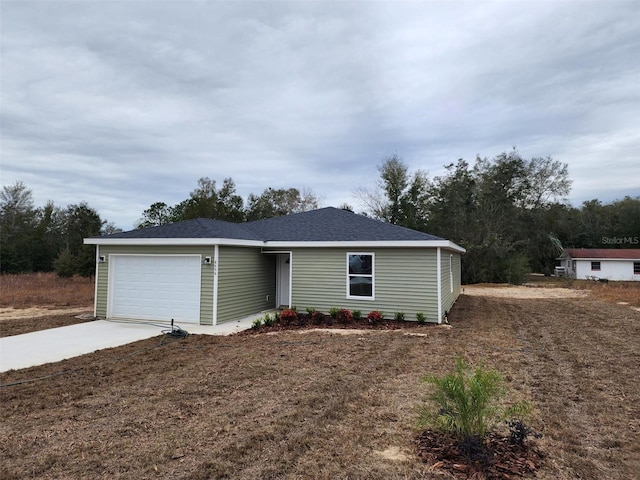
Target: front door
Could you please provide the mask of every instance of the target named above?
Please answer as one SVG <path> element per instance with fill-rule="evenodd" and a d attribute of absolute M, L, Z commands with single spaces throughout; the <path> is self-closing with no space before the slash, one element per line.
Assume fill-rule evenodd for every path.
<path fill-rule="evenodd" d="M 290 308 L 290 283 L 291 261 L 291 257 L 290 253 L 285 253 L 283 254 L 277 254 L 277 266 L 276 273 L 277 277 L 276 292 L 276 307 L 283 307 Z"/>

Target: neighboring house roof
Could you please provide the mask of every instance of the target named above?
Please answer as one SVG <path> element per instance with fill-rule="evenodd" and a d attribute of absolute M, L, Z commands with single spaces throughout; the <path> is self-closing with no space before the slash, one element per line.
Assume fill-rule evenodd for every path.
<path fill-rule="evenodd" d="M 563 254 L 563 258 L 570 257 L 574 259 L 618 259 L 635 260 L 640 259 L 640 249 L 566 249 Z"/>
<path fill-rule="evenodd" d="M 442 238 L 400 226 L 387 223 L 333 207 L 320 209 L 251 222 L 237 223 L 202 218 L 153 227 L 146 228 L 86 239 L 84 243 L 95 244 L 123 244 L 131 242 L 138 244 L 166 243 L 171 240 L 182 239 L 182 243 L 194 244 L 204 239 L 223 239 L 228 241 L 220 243 L 282 247 L 283 244 L 352 243 L 384 243 L 388 246 L 393 243 L 440 246 L 464 252 L 462 248 Z"/>

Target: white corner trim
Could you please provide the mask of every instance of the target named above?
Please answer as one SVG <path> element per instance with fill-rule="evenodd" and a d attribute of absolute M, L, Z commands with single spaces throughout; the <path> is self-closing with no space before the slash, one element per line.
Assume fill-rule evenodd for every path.
<path fill-rule="evenodd" d="M 441 248 L 437 248 L 437 288 L 438 310 L 438 324 L 442 324 L 442 290 L 441 267 Z"/>
<path fill-rule="evenodd" d="M 292 296 L 293 288 L 293 264 L 294 260 L 293 257 L 293 253 L 291 250 L 289 253 L 289 290 L 288 294 L 289 298 L 289 306 L 292 307 L 293 305 L 292 300 L 293 300 Z"/>
<path fill-rule="evenodd" d="M 98 297 L 97 299 L 98 291 L 98 285 L 99 277 L 98 279 L 99 269 L 99 255 L 100 257 L 99 249 L 99 245 L 96 245 L 96 256 L 95 260 L 96 262 L 96 266 L 94 284 L 94 302 L 93 315 L 95 319 L 97 316 L 97 305 Z"/>
<path fill-rule="evenodd" d="M 214 248 L 214 252 L 213 267 L 214 271 L 213 280 L 213 301 L 212 324 L 217 326 L 218 300 L 218 281 L 219 277 L 218 273 L 219 269 L 219 246 L 215 244 Z"/>

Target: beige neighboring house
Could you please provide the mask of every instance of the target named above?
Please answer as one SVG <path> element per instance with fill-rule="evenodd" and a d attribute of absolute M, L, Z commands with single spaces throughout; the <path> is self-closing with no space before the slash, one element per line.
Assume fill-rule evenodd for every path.
<path fill-rule="evenodd" d="M 118 318 L 188 322 L 208 325 L 231 321 L 270 309 L 296 306 L 300 312 L 310 307 L 326 313 L 333 307 L 360 310 L 364 315 L 373 310 L 382 311 L 388 319 L 396 312 L 403 312 L 406 320 L 416 320 L 416 313 L 424 313 L 428 322 L 441 323 L 461 292 L 461 256 L 465 250 L 450 241 L 421 232 L 372 219 L 349 211 L 329 207 L 311 211 L 244 223 L 235 223 L 209 219 L 197 219 L 85 239 L 85 243 L 96 245 L 96 271 L 95 316 L 99 318 Z"/>
<path fill-rule="evenodd" d="M 565 249 L 563 253 L 559 258 L 560 262 L 560 272 L 571 278 L 582 279 L 604 279 L 614 281 L 640 281 L 640 249 Z"/>

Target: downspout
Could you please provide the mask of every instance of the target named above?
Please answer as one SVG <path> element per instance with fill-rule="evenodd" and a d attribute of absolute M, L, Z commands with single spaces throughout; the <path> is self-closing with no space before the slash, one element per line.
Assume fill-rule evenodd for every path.
<path fill-rule="evenodd" d="M 213 284 L 213 312 L 212 321 L 213 325 L 217 325 L 218 301 L 218 278 L 219 256 L 219 245 L 216 244 L 214 247 L 214 258 L 213 265 L 214 269 Z"/>
<path fill-rule="evenodd" d="M 97 316 L 97 303 L 98 297 L 97 299 L 98 289 L 98 284 L 99 260 L 100 256 L 99 251 L 100 246 L 96 244 L 96 256 L 95 260 L 96 264 L 95 276 L 94 295 L 94 304 L 93 315 L 95 319 Z"/>
<path fill-rule="evenodd" d="M 438 324 L 442 324 L 442 291 L 441 268 L 441 249 L 439 246 L 437 249 L 437 289 L 438 311 Z"/>

